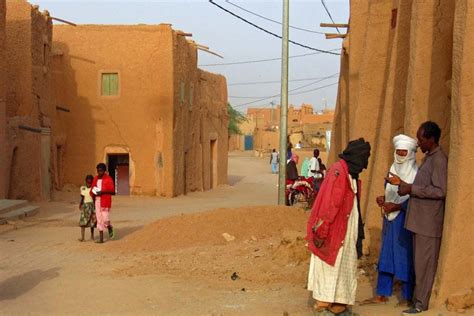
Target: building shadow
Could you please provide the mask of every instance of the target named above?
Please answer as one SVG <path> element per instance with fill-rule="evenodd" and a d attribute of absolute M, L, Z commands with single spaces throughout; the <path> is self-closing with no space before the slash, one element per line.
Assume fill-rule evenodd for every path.
<path fill-rule="evenodd" d="M 31 290 L 41 283 L 41 282 L 53 279 L 59 276 L 59 267 L 55 267 L 47 270 L 41 270 L 37 269 L 18 275 L 9 278 L 5 280 L 0 283 L 0 301 L 12 299 L 15 299 Z"/>
<path fill-rule="evenodd" d="M 228 178 L 228 184 L 231 186 L 233 186 L 240 182 L 241 182 L 244 177 L 245 176 L 229 175 Z"/>

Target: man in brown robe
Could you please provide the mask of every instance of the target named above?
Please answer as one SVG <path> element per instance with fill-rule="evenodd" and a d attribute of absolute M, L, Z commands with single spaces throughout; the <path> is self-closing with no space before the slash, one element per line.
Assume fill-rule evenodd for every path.
<path fill-rule="evenodd" d="M 428 309 L 433 284 L 437 268 L 443 227 L 445 203 L 447 188 L 447 156 L 438 145 L 441 131 L 436 123 L 429 121 L 421 125 L 417 133 L 418 144 L 425 156 L 413 184 L 407 184 L 396 177 L 390 178 L 390 182 L 399 184 L 398 194 L 402 196 L 410 194 L 410 198 L 405 223 L 405 228 L 413 232 L 413 242 L 415 277 L 415 288 L 412 308 L 403 312 L 404 315 L 417 314 Z"/>

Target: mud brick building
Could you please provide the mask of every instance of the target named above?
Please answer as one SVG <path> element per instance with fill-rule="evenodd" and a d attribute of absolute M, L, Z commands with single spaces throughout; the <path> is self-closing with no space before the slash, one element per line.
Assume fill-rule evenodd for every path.
<path fill-rule="evenodd" d="M 60 183 L 82 183 L 86 174 L 95 172 L 95 163 L 103 161 L 108 164 L 110 174 L 117 179 L 118 194 L 140 194 L 164 196 L 174 196 L 197 190 L 207 190 L 227 182 L 227 91 L 225 77 L 197 69 L 197 46 L 180 32 L 176 32 L 167 24 L 148 26 L 99 26 L 95 25 L 69 26 L 55 26 L 53 47 L 54 57 L 54 76 L 53 83 L 56 103 L 71 111 L 63 119 L 66 138 L 66 145 L 61 166 Z"/>
<path fill-rule="evenodd" d="M 1 83 L 2 103 L 3 107 L 0 112 L 1 130 L 0 135 L 2 183 L 0 187 L 0 196 L 22 199 L 49 199 L 51 188 L 50 165 L 51 113 L 52 105 L 50 97 L 52 24 L 47 11 L 40 12 L 37 7 L 22 1 L 7 0 L 0 5 L 4 27 L 1 38 L 2 44 L 2 76 Z"/>
<path fill-rule="evenodd" d="M 208 190 L 227 182 L 227 157 L 228 139 L 227 90 L 225 77 L 205 72 L 197 67 L 198 45 L 185 37 L 189 34 L 173 30 L 169 24 L 126 26 L 111 25 L 53 26 L 51 15 L 23 0 L 0 0 L 0 133 L 0 198 L 35 200 L 49 200 L 53 190 L 60 190 L 66 184 L 82 185 L 85 175 L 95 172 L 97 162 L 107 162 L 110 174 L 116 179 L 118 194 L 130 194 L 172 197 L 194 191 Z"/>

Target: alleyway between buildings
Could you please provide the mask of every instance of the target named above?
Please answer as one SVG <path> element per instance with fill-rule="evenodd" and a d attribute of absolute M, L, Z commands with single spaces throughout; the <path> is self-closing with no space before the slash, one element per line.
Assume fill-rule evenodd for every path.
<path fill-rule="evenodd" d="M 55 201 L 42 204 L 40 213 L 34 217 L 0 227 L 0 314 L 105 314 L 214 315 L 296 315 L 310 315 L 312 302 L 305 288 L 309 255 L 303 239 L 307 213 L 295 208 L 268 207 L 275 204 L 277 176 L 271 174 L 267 160 L 254 157 L 247 153 L 232 153 L 229 158 L 229 184 L 207 192 L 193 193 L 173 199 L 163 199 L 147 197 L 115 197 L 111 218 L 119 234 L 116 240 L 97 245 L 90 241 L 79 244 L 78 209 L 78 189 L 71 187 L 55 194 Z M 359 315 L 399 315 L 403 307 L 394 307 L 396 302 L 392 301 L 384 306 L 353 308 Z M 358 299 L 370 297 L 371 293 L 370 265 L 361 269 Z M 442 315 L 451 315 L 443 310 Z"/>

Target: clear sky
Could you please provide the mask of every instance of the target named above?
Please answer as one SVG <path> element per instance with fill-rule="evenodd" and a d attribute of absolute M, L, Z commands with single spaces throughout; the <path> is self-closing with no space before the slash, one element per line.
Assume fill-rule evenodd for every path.
<path fill-rule="evenodd" d="M 281 53 L 281 40 L 251 26 L 212 5 L 206 0 L 131 0 L 127 1 L 105 0 L 29 0 L 50 12 L 52 16 L 69 20 L 78 24 L 148 24 L 171 23 L 173 27 L 193 34 L 193 39 L 199 43 L 224 56 L 224 60 L 204 52 L 199 52 L 199 65 L 279 58 Z M 270 106 L 270 102 L 279 103 L 281 68 L 281 60 L 267 62 L 221 66 L 199 66 L 203 69 L 225 75 L 229 85 L 229 101 L 240 110 L 245 110 L 248 102 L 257 101 L 250 106 Z M 337 82 L 337 76 L 317 82 L 322 78 L 338 74 L 340 56 L 325 54 L 315 54 L 307 56 L 290 59 L 290 81 L 290 90 L 296 89 L 289 98 L 290 103 L 298 105 L 304 102 L 313 104 L 316 109 L 322 109 L 326 100 L 329 109 L 334 106 L 337 92 L 337 85 L 323 87 Z M 254 23 L 274 33 L 281 34 L 281 26 L 248 13 L 232 5 L 232 3 L 271 19 L 281 21 L 282 11 L 282 0 L 254 0 L 250 1 L 234 0 L 213 0 L 218 4 Z M 330 20 L 320 0 L 290 0 L 290 25 L 301 28 L 322 32 L 336 32 L 332 29 L 320 29 L 319 24 Z M 290 39 L 315 48 L 326 50 L 341 48 L 341 39 L 327 40 L 323 35 L 290 28 Z M 336 23 L 347 23 L 349 15 L 349 0 L 324 0 Z M 290 44 L 290 56 L 315 53 L 311 50 Z M 265 100 L 258 100 L 275 95 Z"/>

